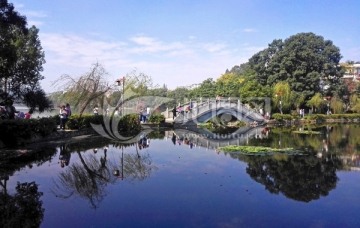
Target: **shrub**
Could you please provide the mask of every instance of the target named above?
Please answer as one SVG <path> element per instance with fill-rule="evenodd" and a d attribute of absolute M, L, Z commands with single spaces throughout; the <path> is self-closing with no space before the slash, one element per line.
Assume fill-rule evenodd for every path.
<path fill-rule="evenodd" d="M 158 124 L 163 123 L 165 122 L 165 118 L 164 115 L 160 114 L 153 114 L 149 117 L 148 122 Z"/>
<path fill-rule="evenodd" d="M 23 143 L 28 140 L 32 140 L 30 139 L 37 136 L 42 136 L 42 137 L 46 136 L 55 131 L 57 126 L 56 122 L 54 118 L 43 118 L 39 119 L 24 119 L 4 120 L 0 120 L 0 138 L 3 143 L 7 146 L 15 146 Z"/>
<path fill-rule="evenodd" d="M 126 136 L 133 135 L 139 133 L 141 130 L 141 126 L 139 121 L 138 114 L 129 114 L 122 117 L 119 122 L 118 129 L 120 133 Z"/>
<path fill-rule="evenodd" d="M 272 115 L 273 119 L 277 120 L 278 121 L 282 121 L 295 119 L 295 117 L 289 114 L 284 114 L 276 113 Z"/>

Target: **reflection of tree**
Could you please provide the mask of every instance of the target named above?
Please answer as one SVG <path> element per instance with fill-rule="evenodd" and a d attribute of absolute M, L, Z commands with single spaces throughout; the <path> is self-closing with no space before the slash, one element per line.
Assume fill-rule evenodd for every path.
<path fill-rule="evenodd" d="M 140 156 L 137 154 L 125 154 L 123 160 L 123 176 L 128 179 L 133 180 L 143 180 L 150 176 L 152 170 L 157 168 L 156 167 L 152 165 L 152 163 L 151 158 L 149 154 L 143 154 Z"/>
<path fill-rule="evenodd" d="M 43 193 L 38 191 L 38 185 L 34 182 L 29 183 L 17 183 L 15 195 L 11 196 L 3 192 L 0 192 L 0 223 L 2 227 L 39 227 L 43 219 L 44 211 L 42 207 L 42 202 L 40 199 Z"/>
<path fill-rule="evenodd" d="M 308 202 L 312 200 L 318 199 L 322 196 L 328 195 L 329 191 L 335 188 L 338 179 L 336 175 L 336 170 L 342 167 L 340 159 L 328 157 L 321 159 L 311 156 L 286 156 L 279 159 L 272 156 L 250 156 L 245 159 L 248 161 L 247 173 L 256 181 L 264 185 L 269 192 L 277 194 L 282 192 L 286 197 L 300 201 Z"/>
<path fill-rule="evenodd" d="M 112 163 L 103 161 L 107 158 L 100 159 L 100 161 L 92 154 L 91 154 L 84 158 L 83 157 L 80 152 L 77 152 L 81 162 L 81 164 L 76 163 L 71 165 L 64 172 L 60 173 L 57 184 L 56 182 L 53 191 L 58 196 L 66 198 L 74 194 L 77 194 L 82 197 L 88 199 L 92 207 L 96 208 L 106 194 L 104 189 L 107 184 L 115 182 L 116 178 L 112 174 L 111 170 L 113 170 L 114 166 Z"/>

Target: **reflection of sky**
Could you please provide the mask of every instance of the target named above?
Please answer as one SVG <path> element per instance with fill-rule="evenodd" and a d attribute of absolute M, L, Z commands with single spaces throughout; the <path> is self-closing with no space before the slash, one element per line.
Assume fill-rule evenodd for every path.
<path fill-rule="evenodd" d="M 358 172 L 341 172 L 337 188 L 327 196 L 308 203 L 300 202 L 288 199 L 281 194 L 277 195 L 269 193 L 264 186 L 252 180 L 246 172 L 247 164 L 222 153 L 200 147 L 190 148 L 184 145 L 175 145 L 169 140 L 151 140 L 149 147 L 138 151 L 141 156 L 149 155 L 152 162 L 152 166 L 156 167 L 144 181 L 124 179 L 119 179 L 113 184 L 109 184 L 104 188 L 105 196 L 96 210 L 92 209 L 88 201 L 75 195 L 67 199 L 58 198 L 50 192 L 59 173 L 67 168 L 61 168 L 59 162 L 59 151 L 51 160 L 38 167 L 25 168 L 16 173 L 9 181 L 9 193 L 13 192 L 16 182 L 35 181 L 44 194 L 41 198 L 46 211 L 42 227 L 135 227 L 191 227 L 195 226 L 212 227 L 255 227 L 259 226 L 267 227 L 271 224 L 282 227 L 289 226 L 310 226 L 319 225 L 324 226 L 349 224 L 350 227 L 358 224 L 355 215 L 360 208 L 357 195 L 360 190 L 360 176 Z M 106 156 L 109 161 L 120 165 L 121 149 L 110 146 Z M 77 153 L 71 153 L 70 165 L 81 162 Z M 136 154 L 135 146 L 124 148 L 124 154 Z M 103 148 L 99 148 L 95 156 L 99 159 L 104 155 Z M 93 149 L 81 153 L 85 158 L 90 155 L 94 155 Z"/>

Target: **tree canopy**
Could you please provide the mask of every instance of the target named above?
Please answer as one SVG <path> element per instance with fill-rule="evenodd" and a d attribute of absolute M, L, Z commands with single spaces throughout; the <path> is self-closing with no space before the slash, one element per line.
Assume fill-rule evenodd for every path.
<path fill-rule="evenodd" d="M 256 73 L 256 77 L 260 84 L 265 85 L 273 85 L 280 81 L 285 81 L 289 83 L 293 91 L 303 93 L 308 98 L 312 96 L 317 92 L 326 92 L 320 85 L 326 85 L 329 90 L 328 92 L 334 93 L 342 75 L 341 68 L 339 64 L 341 57 L 340 50 L 329 40 L 324 40 L 324 38 L 313 33 L 300 33 L 290 37 L 284 41 L 280 40 L 275 40 L 269 44 L 268 48 L 257 53 L 248 60 L 251 67 Z"/>
<path fill-rule="evenodd" d="M 32 109 L 39 107 L 39 110 L 43 110 L 50 107 L 50 103 L 48 99 L 46 99 L 44 91 L 40 87 L 39 81 L 45 78 L 40 74 L 43 69 L 42 65 L 45 63 L 44 54 L 38 35 L 39 30 L 34 26 L 28 28 L 26 18 L 14 10 L 14 6 L 5 0 L 0 0 L 0 91 L 2 99 L 11 99 L 13 100 L 24 101 L 25 97 L 34 101 L 24 103 L 29 104 Z M 38 96 L 43 94 L 45 96 L 38 101 Z M 35 98 L 31 96 L 35 94 Z"/>

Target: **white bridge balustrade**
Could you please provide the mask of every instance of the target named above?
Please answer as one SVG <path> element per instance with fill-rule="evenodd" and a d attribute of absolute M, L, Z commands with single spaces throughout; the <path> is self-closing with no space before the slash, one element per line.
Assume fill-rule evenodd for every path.
<path fill-rule="evenodd" d="M 241 103 L 240 100 L 228 98 L 229 99 L 207 99 L 191 101 L 187 103 L 181 105 L 182 111 L 177 113 L 177 116 L 174 120 L 175 123 L 188 124 L 193 124 L 206 122 L 216 116 L 221 116 L 225 114 L 233 116 L 242 121 L 260 124 L 265 122 L 265 118 L 261 114 L 254 110 Z M 192 107 L 188 112 L 187 107 Z"/>

